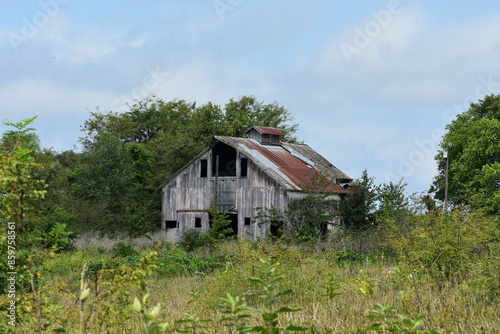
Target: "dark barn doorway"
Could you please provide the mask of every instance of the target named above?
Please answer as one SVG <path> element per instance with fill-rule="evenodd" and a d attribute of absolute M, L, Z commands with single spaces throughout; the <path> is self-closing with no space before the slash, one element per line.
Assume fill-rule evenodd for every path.
<path fill-rule="evenodd" d="M 234 236 L 238 235 L 238 214 L 234 214 L 228 213 L 228 219 L 232 221 L 231 222 L 228 227 L 232 229 L 233 230 L 233 234 L 230 236 Z"/>
<path fill-rule="evenodd" d="M 227 214 L 227 219 L 231 221 L 227 227 L 228 228 L 229 228 L 233 231 L 227 236 L 237 236 L 238 234 L 238 214 L 230 213 L 225 212 L 226 216 Z M 210 221 L 209 223 L 211 228 L 212 226 L 212 221 L 213 217 L 210 215 L 209 217 Z"/>

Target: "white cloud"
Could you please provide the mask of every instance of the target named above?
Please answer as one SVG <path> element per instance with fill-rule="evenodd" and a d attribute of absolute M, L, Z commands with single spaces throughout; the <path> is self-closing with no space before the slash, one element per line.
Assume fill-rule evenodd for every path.
<path fill-rule="evenodd" d="M 78 31 L 72 27 L 66 18 L 61 18 L 57 17 L 45 31 L 41 33 L 40 39 L 39 43 L 48 44 L 59 59 L 66 59 L 74 64 L 89 63 L 97 62 L 103 58 L 112 55 L 122 43 L 122 37 L 120 33 L 104 31 L 94 28 L 89 28 Z"/>
<path fill-rule="evenodd" d="M 110 100 L 111 96 L 109 94 L 87 90 L 55 85 L 49 81 L 45 80 L 36 80 L 24 80 L 0 87 L 0 99 L 2 102 L 2 107 L 11 115 L 15 115 L 17 119 L 27 118 L 36 115 L 54 119 L 69 113 L 87 114 L 85 108 L 95 106 Z"/>
<path fill-rule="evenodd" d="M 146 44 L 150 41 L 150 37 L 148 35 L 144 34 L 140 36 L 135 38 L 130 41 L 130 46 L 134 47 L 135 48 L 140 48 L 140 47 L 145 45 Z"/>

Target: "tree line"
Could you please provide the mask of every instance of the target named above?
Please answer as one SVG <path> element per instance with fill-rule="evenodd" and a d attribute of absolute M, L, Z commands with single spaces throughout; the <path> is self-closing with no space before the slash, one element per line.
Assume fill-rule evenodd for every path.
<path fill-rule="evenodd" d="M 238 99 L 230 99 L 223 107 L 210 102 L 201 105 L 183 100 L 165 101 L 154 96 L 150 96 L 129 106 L 129 111 L 123 113 L 94 111 L 81 127 L 82 133 L 80 140 L 82 148 L 81 153 L 70 150 L 61 152 L 41 147 L 35 129 L 31 128 L 35 117 L 15 123 L 6 122 L 12 129 L 1 135 L 1 149 L 4 156 L 14 153 L 22 148 L 30 160 L 37 163 L 37 168 L 30 168 L 33 179 L 43 181 L 45 194 L 44 200 L 36 202 L 37 217 L 46 221 L 64 224 L 77 233 L 91 229 L 109 234 L 124 233 L 134 237 L 154 230 L 160 221 L 161 209 L 160 192 L 156 189 L 160 184 L 210 144 L 214 135 L 241 136 L 252 124 L 278 128 L 287 134 L 287 141 L 297 141 L 294 135 L 298 126 L 292 123 L 293 118 L 289 111 L 276 103 L 265 103 L 252 96 L 244 96 Z M 10 184 L 5 183 L 1 195 L 8 193 Z M 6 204 L 6 197 L 1 196 L 2 206 Z"/>
<path fill-rule="evenodd" d="M 157 188 L 160 184 L 210 144 L 214 135 L 240 137 L 252 124 L 278 128 L 286 134 L 286 141 L 299 141 L 295 136 L 298 127 L 289 111 L 277 103 L 265 103 L 250 95 L 230 100 L 223 107 L 210 102 L 201 105 L 183 100 L 167 101 L 151 96 L 129 105 L 129 110 L 124 113 L 93 111 L 82 126 L 81 153 L 71 150 L 60 152 L 40 147 L 35 129 L 30 127 L 35 118 L 14 123 L 6 122 L 13 129 L 1 134 L 1 148 L 3 173 L 0 201 L 4 213 L 6 205 L 15 205 L 8 201 L 15 186 L 15 176 L 19 182 L 23 172 L 15 169 L 13 159 L 17 159 L 25 164 L 31 179 L 23 181 L 23 187 L 32 187 L 43 200 L 33 201 L 26 197 L 33 205 L 25 214 L 33 213 L 33 221 L 41 233 L 49 233 L 62 225 L 77 233 L 91 229 L 110 234 L 120 233 L 135 236 L 154 231 L 161 218 L 161 195 Z M 491 95 L 472 105 L 448 125 L 436 157 L 438 172 L 427 195 L 419 197 L 412 207 L 410 197 L 406 194 L 404 181 L 375 186 L 375 178 L 368 175 L 366 170 L 353 183 L 355 191 L 345 195 L 341 203 L 344 226 L 350 229 L 366 229 L 388 220 L 396 220 L 417 210 L 430 211 L 443 209 L 443 202 L 446 196 L 451 207 L 495 215 L 500 214 L 500 96 Z M 295 204 L 294 216 L 301 212 L 302 221 L 296 217 L 290 221 L 300 221 L 305 234 L 314 235 L 321 230 L 325 220 L 324 201 L 315 197 L 316 205 Z M 13 219 L 2 213 L 2 221 Z M 444 157 L 448 153 L 448 168 Z"/>

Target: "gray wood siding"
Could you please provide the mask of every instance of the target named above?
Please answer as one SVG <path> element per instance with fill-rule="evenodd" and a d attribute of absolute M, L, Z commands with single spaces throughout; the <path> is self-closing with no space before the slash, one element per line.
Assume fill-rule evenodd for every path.
<path fill-rule="evenodd" d="M 267 208 L 275 207 L 282 208 L 288 206 L 289 198 L 287 191 L 278 183 L 249 159 L 247 165 L 247 177 L 218 177 L 216 182 L 209 167 L 208 177 L 200 178 L 200 160 L 205 158 L 208 162 L 208 166 L 211 166 L 211 149 L 189 165 L 167 184 L 162 188 L 163 196 L 162 202 L 163 224 L 165 220 L 179 221 L 179 229 L 172 229 L 167 231 L 168 238 L 175 241 L 179 238 L 186 229 L 193 228 L 196 216 L 202 218 L 202 230 L 205 231 L 209 227 L 208 214 L 203 211 L 207 209 L 215 202 L 215 185 L 217 181 L 217 198 L 219 211 L 236 211 L 238 215 L 238 230 L 240 235 L 251 238 L 266 236 L 269 230 L 267 226 L 260 226 L 254 222 L 258 207 Z M 237 154 L 237 161 L 238 176 L 239 175 L 241 154 Z M 251 218 L 253 224 L 245 226 L 245 217 Z"/>
<path fill-rule="evenodd" d="M 240 185 L 237 189 L 236 193 L 239 225 L 239 229 L 241 235 L 252 239 L 256 237 L 264 237 L 269 231 L 268 226 L 259 226 L 254 220 L 257 213 L 257 208 L 272 208 L 270 207 L 285 208 L 288 204 L 288 195 L 286 190 L 278 183 L 257 166 L 249 160 L 248 165 L 248 178 L 240 178 Z M 244 221 L 245 217 L 249 217 L 252 221 L 251 225 L 244 226 Z"/>
<path fill-rule="evenodd" d="M 200 159 L 208 159 L 210 165 L 210 155 L 208 151 L 207 153 L 196 160 L 166 185 L 162 188 L 162 206 L 163 220 L 175 220 L 180 221 L 177 216 L 177 211 L 198 210 L 203 210 L 208 208 L 213 202 L 212 193 L 212 189 L 210 177 L 200 177 Z"/>
<path fill-rule="evenodd" d="M 236 195 L 237 177 L 219 177 L 216 181 L 215 178 L 212 178 L 212 189 L 215 188 L 215 181 L 217 184 L 217 204 L 218 210 L 226 212 L 231 211 L 235 209 L 236 203 Z"/>

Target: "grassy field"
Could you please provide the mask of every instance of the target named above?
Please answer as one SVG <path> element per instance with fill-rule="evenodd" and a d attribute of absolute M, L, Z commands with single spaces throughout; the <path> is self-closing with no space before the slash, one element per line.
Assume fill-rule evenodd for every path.
<path fill-rule="evenodd" d="M 280 241 L 249 242 L 244 240 L 232 240 L 188 252 L 167 243 L 142 244 L 140 249 L 124 242 L 90 247 L 81 246 L 75 250 L 57 253 L 44 261 L 44 275 L 39 277 L 38 301 L 27 291 L 18 295 L 17 326 L 14 331 L 3 323 L 5 332 L 22 333 L 106 333 L 143 333 L 147 320 L 151 329 L 157 324 L 168 322 L 166 333 L 182 331 L 190 333 L 237 333 L 236 327 L 226 325 L 247 323 L 256 326 L 266 324 L 259 309 L 269 314 L 276 314 L 275 327 L 295 325 L 307 328 L 305 333 L 373 333 L 396 328 L 388 322 L 400 322 L 407 331 L 402 333 L 416 333 L 420 330 L 440 330 L 444 333 L 500 333 L 498 294 L 494 289 L 498 285 L 496 267 L 482 262 L 464 272 L 459 281 L 454 277 L 437 277 L 419 267 L 379 250 L 362 254 L 325 244 L 290 244 Z M 233 302 L 232 314 L 228 310 L 228 294 L 246 306 L 237 311 Z M 132 306 L 136 296 L 141 302 L 147 293 L 147 299 L 140 312 Z M 382 323 L 379 331 L 368 331 L 363 329 L 377 323 Z M 424 316 L 421 325 L 411 330 L 411 325 L 420 316 Z M 89 296 L 81 299 L 82 292 L 88 288 Z M 297 311 L 274 312 L 284 307 Z M 221 317 L 229 315 L 232 320 L 220 321 Z M 6 296 L 1 296 L 2 306 L 6 305 Z M 382 306 L 395 308 L 382 312 Z M 82 268 L 89 267 L 82 279 Z M 237 314 L 249 316 L 237 319 Z M 161 310 L 152 310 L 159 304 Z M 37 304 L 41 314 L 36 314 Z M 395 313 L 403 317 L 395 319 Z"/>

